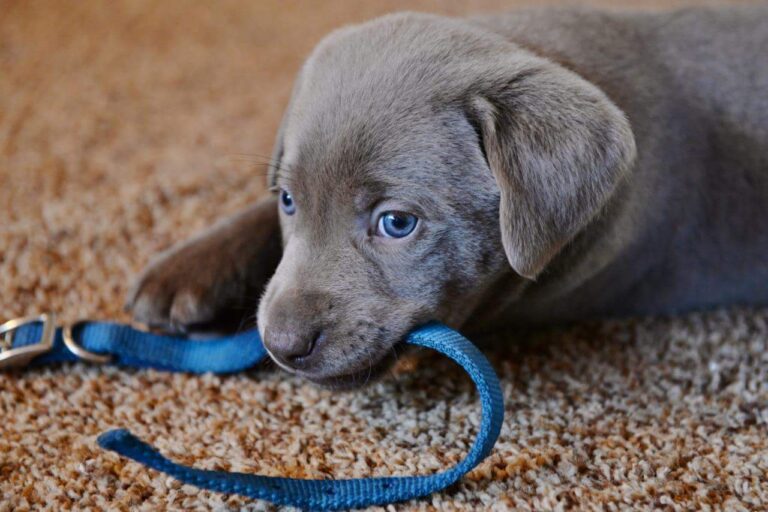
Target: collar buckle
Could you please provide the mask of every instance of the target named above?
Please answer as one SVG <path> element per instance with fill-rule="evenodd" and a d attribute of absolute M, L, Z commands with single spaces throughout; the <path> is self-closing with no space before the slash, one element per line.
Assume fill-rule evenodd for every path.
<path fill-rule="evenodd" d="M 55 326 L 55 316 L 52 312 L 43 314 L 17 318 L 8 321 L 0 325 L 0 371 L 15 368 L 25 367 L 31 360 L 52 350 L 56 331 Z M 37 342 L 12 349 L 15 332 L 21 327 L 41 322 L 43 327 L 41 337 Z"/>

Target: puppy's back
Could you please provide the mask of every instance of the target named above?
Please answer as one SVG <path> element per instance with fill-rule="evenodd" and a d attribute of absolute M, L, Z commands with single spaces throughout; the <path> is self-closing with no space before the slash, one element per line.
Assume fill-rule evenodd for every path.
<path fill-rule="evenodd" d="M 636 237 L 630 251 L 579 292 L 586 296 L 599 295 L 628 276 L 634 284 L 629 297 L 620 289 L 617 298 L 600 314 L 651 313 L 698 309 L 725 303 L 768 304 L 768 233 L 768 17 L 768 5 L 716 8 L 700 7 L 658 12 L 607 11 L 581 8 L 521 10 L 500 16 L 475 18 L 473 22 L 489 28 L 513 42 L 573 70 L 600 87 L 627 114 L 637 142 L 638 157 L 624 201 L 632 206 Z M 566 296 L 561 309 L 569 311 L 573 300 Z M 547 313 L 558 307 L 548 304 Z"/>

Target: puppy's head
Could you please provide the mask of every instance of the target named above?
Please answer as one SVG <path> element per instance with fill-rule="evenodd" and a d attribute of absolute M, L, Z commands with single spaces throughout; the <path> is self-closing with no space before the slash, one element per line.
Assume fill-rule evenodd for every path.
<path fill-rule="evenodd" d="M 424 15 L 394 15 L 334 33 L 321 43 L 302 69 L 278 137 L 270 183 L 279 197 L 284 256 L 262 299 L 257 318 L 266 346 L 278 364 L 320 383 L 338 386 L 364 382 L 374 375 L 409 330 L 433 318 L 459 328 L 474 311 L 481 296 L 502 273 L 513 271 L 530 280 L 601 210 L 634 157 L 634 140 L 624 115 L 599 89 L 567 70 L 531 54 L 493 34 L 459 21 Z"/>

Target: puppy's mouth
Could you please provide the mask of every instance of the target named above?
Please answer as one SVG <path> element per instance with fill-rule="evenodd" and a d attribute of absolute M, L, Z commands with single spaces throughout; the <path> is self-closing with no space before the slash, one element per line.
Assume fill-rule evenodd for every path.
<path fill-rule="evenodd" d="M 367 368 L 348 373 L 342 373 L 337 375 L 323 376 L 314 375 L 308 372 L 296 372 L 312 382 L 323 387 L 335 390 L 349 390 L 363 387 L 376 381 L 391 369 L 405 349 L 405 342 L 400 342 L 388 350 L 377 360 L 372 361 Z"/>

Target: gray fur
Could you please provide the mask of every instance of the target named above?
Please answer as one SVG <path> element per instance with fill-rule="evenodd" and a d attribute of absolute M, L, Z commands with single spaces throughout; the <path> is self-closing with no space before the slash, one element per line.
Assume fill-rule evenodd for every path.
<path fill-rule="evenodd" d="M 663 13 L 610 12 L 590 9 L 531 10 L 465 20 L 410 13 L 392 15 L 331 33 L 314 51 L 302 69 L 276 143 L 270 185 L 290 189 L 298 205 L 295 216 L 279 215 L 284 252 L 258 308 L 258 324 L 268 347 L 283 365 L 322 384 L 344 384 L 365 381 L 409 329 L 430 319 L 440 320 L 469 333 L 516 325 L 561 322 L 596 317 L 669 313 L 728 304 L 768 304 L 768 31 L 768 6 L 729 8 L 695 8 Z M 166 254 L 146 271 L 128 302 L 137 319 L 182 327 L 213 320 L 243 288 L 242 277 L 277 260 L 272 239 L 252 236 L 253 226 L 270 225 L 260 231 L 274 233 L 275 215 L 256 209 L 203 235 L 194 242 Z M 412 238 L 394 241 L 372 236 L 372 224 L 381 209 L 410 211 L 421 219 Z M 261 289 L 270 271 L 248 279 L 248 289 Z M 298 365 L 283 356 L 309 349 L 315 349 Z M 206 267 L 200 279 L 172 269 Z M 210 261 L 216 253 L 224 264 L 212 269 Z M 231 242 L 239 236 L 248 250 Z"/>

